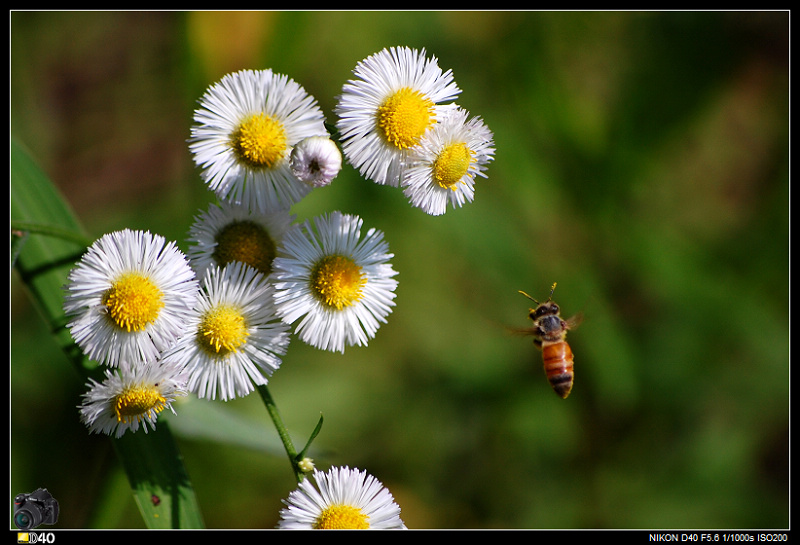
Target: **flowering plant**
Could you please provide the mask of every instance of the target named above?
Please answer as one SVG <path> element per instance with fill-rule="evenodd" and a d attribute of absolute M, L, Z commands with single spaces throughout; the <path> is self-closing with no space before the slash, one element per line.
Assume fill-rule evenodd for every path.
<path fill-rule="evenodd" d="M 190 250 L 185 253 L 156 233 L 123 229 L 92 241 L 21 145 L 12 140 L 12 259 L 43 306 L 62 345 L 86 380 L 87 390 L 77 411 L 90 432 L 109 435 L 116 445 L 148 525 L 203 526 L 193 491 L 165 422 L 157 422 L 165 408 L 179 416 L 178 400 L 191 394 L 208 402 L 259 393 L 280 437 L 299 487 L 285 502 L 280 528 L 406 528 L 390 492 L 364 470 L 333 468 L 326 473 L 317 470 L 307 452 L 323 426 L 321 417 L 302 449 L 296 449 L 267 386 L 270 378 L 279 370 L 293 336 L 317 349 L 345 353 L 348 347 L 366 346 L 393 312 L 397 280 L 389 245 L 381 229 L 364 226 L 360 216 L 336 211 L 298 222 L 291 208 L 313 190 L 332 184 L 345 161 L 374 183 L 398 187 L 414 207 L 434 216 L 473 201 L 476 181 L 494 156 L 492 134 L 482 121 L 451 102 L 460 92 L 450 71 L 441 71 L 435 58 L 404 46 L 384 50 L 359 62 L 337 101 L 335 131 L 330 132 L 316 100 L 289 77 L 266 70 L 245 70 L 228 75 L 208 88 L 195 112 L 188 145 L 203 181 L 219 200 L 187 225 Z M 69 263 L 69 273 L 55 267 L 40 275 L 25 275 L 43 261 Z M 43 198 L 56 212 L 28 205 Z M 311 473 L 318 489 L 305 480 Z M 42 214 L 22 214 L 26 210 L 42 210 Z"/>

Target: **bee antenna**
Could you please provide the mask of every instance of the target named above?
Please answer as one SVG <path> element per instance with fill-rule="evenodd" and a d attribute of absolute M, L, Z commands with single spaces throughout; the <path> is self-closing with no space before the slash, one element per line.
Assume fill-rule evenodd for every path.
<path fill-rule="evenodd" d="M 518 292 L 526 297 L 531 300 L 538 305 L 539 303 L 538 301 L 523 291 L 519 290 L 518 291 Z"/>
<path fill-rule="evenodd" d="M 551 288 L 550 296 L 549 297 L 548 301 L 551 300 L 555 289 L 557 285 L 557 283 L 554 283 Z"/>

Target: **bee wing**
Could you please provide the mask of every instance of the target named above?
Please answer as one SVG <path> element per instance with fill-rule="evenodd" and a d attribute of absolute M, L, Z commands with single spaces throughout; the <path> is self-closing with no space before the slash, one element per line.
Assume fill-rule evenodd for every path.
<path fill-rule="evenodd" d="M 539 349 L 541 349 L 542 343 L 537 327 L 527 327 L 523 328 L 509 327 L 506 329 L 512 334 L 520 336 L 533 336 L 533 344 Z"/>
<path fill-rule="evenodd" d="M 507 327 L 507 329 L 511 334 L 519 336 L 538 336 L 537 331 L 535 327 Z"/>
<path fill-rule="evenodd" d="M 575 329 L 583 322 L 584 318 L 584 314 L 581 312 L 565 320 L 566 322 L 566 329 L 570 330 Z"/>

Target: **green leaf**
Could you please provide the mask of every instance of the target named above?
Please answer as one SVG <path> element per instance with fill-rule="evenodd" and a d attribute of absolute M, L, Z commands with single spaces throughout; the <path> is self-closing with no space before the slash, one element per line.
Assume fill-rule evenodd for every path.
<path fill-rule="evenodd" d="M 159 421 L 156 429 L 147 433 L 128 433 L 117 439 L 113 439 L 116 450 L 122 462 L 134 493 L 134 497 L 147 526 L 151 528 L 163 529 L 178 528 L 203 528 L 204 525 L 200 511 L 180 454 L 166 422 Z"/>
<path fill-rule="evenodd" d="M 15 267 L 30 295 L 45 320 L 58 343 L 73 363 L 80 366 L 85 360 L 76 348 L 65 326 L 66 321 L 62 307 L 63 299 L 63 289 L 69 271 L 85 250 L 85 245 L 58 237 L 31 235 L 30 230 L 13 230 L 14 225 L 49 227 L 72 233 L 75 237 L 88 238 L 73 213 L 60 194 L 23 146 L 12 138 L 10 149 L 10 206 L 12 225 L 12 240 L 17 239 L 12 247 L 17 254 Z"/>
<path fill-rule="evenodd" d="M 26 288 L 59 345 L 79 372 L 86 378 L 93 366 L 74 343 L 66 326 L 67 320 L 63 310 L 63 286 L 67 284 L 68 273 L 84 252 L 89 239 L 65 200 L 23 146 L 12 137 L 10 149 L 12 244 L 12 262 Z M 197 528 L 203 525 L 201 513 L 178 450 L 166 422 L 159 422 L 154 433 L 128 433 L 119 439 L 111 439 L 128 476 L 135 498 L 147 526 L 151 528 Z"/>
<path fill-rule="evenodd" d="M 310 448 L 313 441 L 317 436 L 320 432 L 323 424 L 323 416 L 320 414 L 320 418 L 315 428 L 309 438 L 305 446 L 297 456 L 295 461 L 301 461 L 305 457 L 307 453 Z"/>

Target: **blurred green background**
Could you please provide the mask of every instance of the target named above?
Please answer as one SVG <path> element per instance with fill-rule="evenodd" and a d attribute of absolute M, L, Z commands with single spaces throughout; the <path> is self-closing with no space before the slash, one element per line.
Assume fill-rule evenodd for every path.
<path fill-rule="evenodd" d="M 322 413 L 326 420 L 312 455 L 320 469 L 340 464 L 365 469 L 389 487 L 409 528 L 784 528 L 789 526 L 789 339 L 788 12 L 199 12 L 10 12 L 11 133 L 29 148 L 94 238 L 123 227 L 156 231 L 187 249 L 185 237 L 193 217 L 212 200 L 186 147 L 193 110 L 206 87 L 232 70 L 270 68 L 296 80 L 315 96 L 331 122 L 337 95 L 358 61 L 390 45 L 425 48 L 463 89 L 458 103 L 483 119 L 495 135 L 496 158 L 477 185 L 475 203 L 433 218 L 410 206 L 398 189 L 373 185 L 347 166 L 331 186 L 314 192 L 293 209 L 299 220 L 337 209 L 363 216 L 366 226 L 383 229 L 399 272 L 396 309 L 368 347 L 347 349 L 344 355 L 316 351 L 295 340 L 269 386 L 299 449 Z M 56 345 L 14 274 L 11 279 L 11 496 L 45 486 L 62 505 L 57 527 L 145 527 L 106 436 L 89 435 L 77 417 L 83 383 Z M 260 399 L 255 395 L 214 406 L 249 423 L 241 440 L 215 441 L 209 425 L 192 426 L 193 416 L 207 408 L 190 399 L 169 417 L 209 528 L 272 528 L 295 481 Z M 575 356 L 575 388 L 566 402 L 552 393 L 531 340 L 508 334 L 509 327 L 526 327 L 528 303 L 516 290 L 544 299 L 556 281 L 555 299 L 567 315 L 584 312 L 585 322 L 569 337 Z"/>

